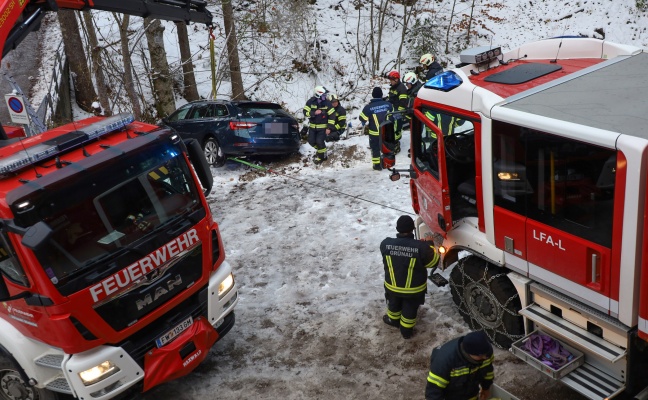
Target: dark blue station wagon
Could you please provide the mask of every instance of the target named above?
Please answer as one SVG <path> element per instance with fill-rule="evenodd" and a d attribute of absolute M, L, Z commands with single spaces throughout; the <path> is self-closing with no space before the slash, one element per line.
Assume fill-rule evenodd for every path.
<path fill-rule="evenodd" d="M 268 102 L 200 100 L 183 105 L 168 117 L 163 119 L 163 123 L 177 132 L 184 139 L 196 139 L 201 144 L 208 162 L 214 166 L 222 166 L 227 156 L 266 155 L 274 155 L 289 154 L 298 151 L 301 144 L 298 121 L 277 103 Z"/>

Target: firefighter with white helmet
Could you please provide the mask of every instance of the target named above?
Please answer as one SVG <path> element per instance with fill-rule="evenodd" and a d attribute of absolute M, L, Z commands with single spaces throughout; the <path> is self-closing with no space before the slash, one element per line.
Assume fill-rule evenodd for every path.
<path fill-rule="evenodd" d="M 406 87 L 400 80 L 401 77 L 399 72 L 395 70 L 391 70 L 387 75 L 390 82 L 390 87 L 388 101 L 393 105 L 395 113 L 391 116 L 394 122 L 394 152 L 396 153 L 400 152 L 400 140 L 402 136 L 403 120 L 408 104 L 408 96 Z"/>
<path fill-rule="evenodd" d="M 427 71 L 425 77 L 425 81 L 426 81 L 439 74 L 443 72 L 443 68 L 436 60 L 434 54 L 428 53 L 420 57 L 420 62 Z"/>
<path fill-rule="evenodd" d="M 307 102 L 304 108 L 304 115 L 309 121 L 308 142 L 316 151 L 313 161 L 318 165 L 327 159 L 327 149 L 325 143 L 326 138 L 334 128 L 334 118 L 335 110 L 331 103 L 327 98 L 327 89 L 322 86 L 316 86 L 314 90 L 314 94 Z"/>
<path fill-rule="evenodd" d="M 409 72 L 404 75 L 403 81 L 407 89 L 408 99 L 408 109 L 412 108 L 413 104 L 418 92 L 423 85 L 421 81 L 417 77 L 416 73 L 412 72 Z"/>

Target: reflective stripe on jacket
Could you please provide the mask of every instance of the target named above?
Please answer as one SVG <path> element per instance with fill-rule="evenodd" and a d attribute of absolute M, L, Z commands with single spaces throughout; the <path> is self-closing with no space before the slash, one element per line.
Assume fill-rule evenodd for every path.
<path fill-rule="evenodd" d="M 334 118 L 335 110 L 330 101 L 326 100 L 320 101 L 315 97 L 311 97 L 307 102 L 304 108 L 304 115 L 309 121 L 309 128 L 314 129 L 329 129 L 334 130 L 334 125 L 335 123 Z M 316 116 L 315 111 L 319 109 L 323 112 Z"/>
<path fill-rule="evenodd" d="M 380 248 L 383 259 L 385 274 L 385 280 L 384 285 L 386 289 L 393 293 L 404 296 L 414 296 L 425 292 L 427 288 L 427 269 L 435 267 L 439 261 L 439 256 L 432 243 L 414 239 L 413 235 L 400 235 L 396 238 L 387 238 L 381 243 Z"/>
<path fill-rule="evenodd" d="M 407 89 L 401 81 L 396 84 L 391 86 L 390 88 L 388 100 L 394 107 L 394 111 L 403 111 L 407 108 L 408 102 L 408 98 Z"/>
<path fill-rule="evenodd" d="M 425 394 L 425 400 L 468 400 L 477 398 L 480 388 L 487 389 L 491 386 L 494 378 L 493 365 L 494 355 L 483 361 L 471 360 L 461 349 L 460 344 L 463 340 L 463 336 L 452 340 L 436 348 L 432 352 Z"/>
<path fill-rule="evenodd" d="M 364 107 L 359 117 L 360 120 L 364 123 L 368 123 L 369 133 L 371 135 L 379 135 L 380 126 L 385 120 L 388 113 L 393 111 L 393 107 L 392 104 L 379 98 L 374 98 Z"/>

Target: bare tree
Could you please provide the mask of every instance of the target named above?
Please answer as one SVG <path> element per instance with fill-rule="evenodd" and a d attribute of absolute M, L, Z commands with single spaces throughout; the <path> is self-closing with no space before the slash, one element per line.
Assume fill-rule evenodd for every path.
<path fill-rule="evenodd" d="M 117 13 L 113 13 L 113 16 L 118 23 L 120 40 L 123 69 L 123 79 L 124 88 L 131 103 L 133 112 L 136 119 L 142 119 L 142 108 L 141 108 L 137 92 L 135 89 L 135 84 L 133 75 L 133 71 L 130 48 L 130 39 L 128 33 L 128 29 L 130 22 L 130 15 L 122 15 Z"/>
<path fill-rule="evenodd" d="M 109 98 L 110 89 L 107 84 L 104 73 L 104 68 L 101 57 L 103 49 L 99 44 L 96 32 L 93 18 L 91 12 L 82 12 L 85 29 L 89 43 L 92 63 L 92 71 L 94 75 L 97 88 L 99 102 L 104 111 L 104 115 L 111 115 L 111 110 Z"/>
<path fill-rule="evenodd" d="M 83 44 L 80 35 L 79 25 L 75 15 L 75 11 L 67 10 L 59 10 L 58 17 L 64 43 L 65 53 L 70 65 L 70 69 L 72 73 L 77 104 L 85 111 L 89 112 L 93 111 L 91 106 L 97 96 L 92 82 L 91 75 L 88 65 L 85 52 L 83 50 Z"/>
<path fill-rule="evenodd" d="M 232 88 L 232 99 L 246 99 L 242 79 L 238 52 L 238 48 L 235 24 L 233 10 L 231 0 L 223 0 L 222 2 L 223 20 L 225 29 L 227 50 Z"/>
<path fill-rule="evenodd" d="M 151 68 L 153 87 L 153 92 L 156 99 L 155 106 L 159 119 L 171 114 L 175 109 L 175 100 L 173 92 L 173 83 L 171 77 L 165 49 L 163 36 L 164 28 L 158 19 L 145 18 L 144 22 L 145 24 L 146 35 L 151 63 Z"/>
<path fill-rule="evenodd" d="M 183 96 L 189 101 L 193 101 L 199 99 L 191 53 L 188 32 L 186 22 L 176 22 L 177 32 L 181 57 L 181 62 L 183 73 L 182 77 L 183 85 Z"/>

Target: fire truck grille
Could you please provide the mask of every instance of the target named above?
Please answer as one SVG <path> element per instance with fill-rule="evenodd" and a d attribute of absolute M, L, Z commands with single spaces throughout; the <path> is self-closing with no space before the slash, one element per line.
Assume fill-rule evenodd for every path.
<path fill-rule="evenodd" d="M 116 332 L 126 328 L 166 303 L 189 287 L 193 286 L 201 278 L 203 261 L 202 246 L 199 245 L 159 276 L 150 275 L 158 272 L 157 270 L 147 276 L 148 280 L 140 284 L 133 289 L 94 309 Z"/>

